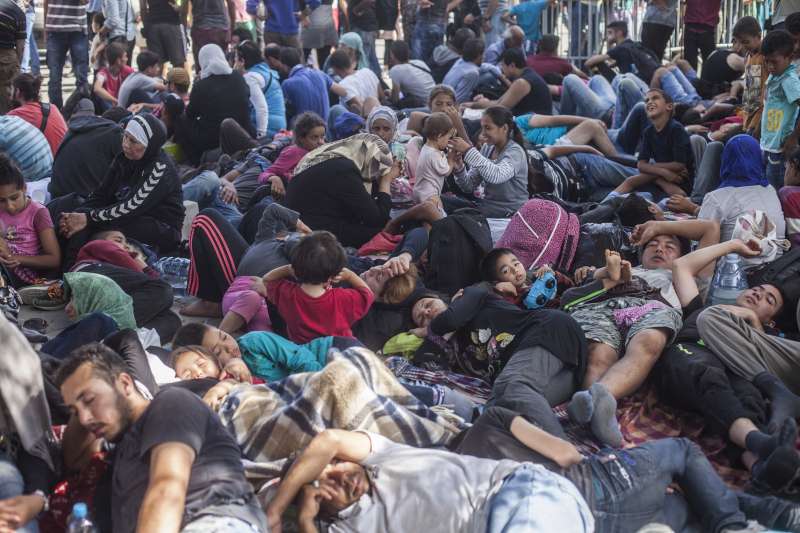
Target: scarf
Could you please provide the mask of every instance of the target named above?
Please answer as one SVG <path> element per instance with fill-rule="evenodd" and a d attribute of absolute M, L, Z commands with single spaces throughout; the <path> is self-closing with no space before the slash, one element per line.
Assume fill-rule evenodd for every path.
<path fill-rule="evenodd" d="M 102 312 L 112 317 L 120 329 L 136 329 L 137 325 L 134 316 L 132 298 L 121 289 L 112 279 L 99 274 L 79 272 L 64 273 L 64 279 L 71 291 L 72 300 L 79 319 L 95 312 Z"/>
<path fill-rule="evenodd" d="M 295 170 L 295 176 L 312 167 L 334 158 L 341 157 L 348 158 L 355 164 L 362 176 L 362 180 L 366 182 L 375 181 L 389 171 L 393 162 L 390 150 L 386 143 L 377 136 L 366 133 L 361 133 L 345 139 L 326 144 L 310 152 L 300 161 Z"/>
<path fill-rule="evenodd" d="M 365 123 L 362 117 L 349 111 L 345 111 L 336 118 L 332 130 L 333 137 L 335 141 L 345 139 L 358 133 L 364 127 Z"/>
<path fill-rule="evenodd" d="M 359 34 L 353 32 L 349 32 L 342 35 L 339 40 L 339 47 L 344 46 L 353 49 L 357 51 L 357 63 L 356 70 L 364 68 L 369 68 L 368 62 L 362 39 Z"/>
<path fill-rule="evenodd" d="M 758 185 L 765 186 L 769 184 L 764 174 L 763 158 L 759 143 L 750 135 L 741 134 L 735 136 L 726 143 L 723 151 L 720 172 L 721 181 L 719 187 L 741 187 Z"/>
<path fill-rule="evenodd" d="M 386 106 L 378 106 L 373 109 L 368 116 L 367 121 L 367 129 L 370 133 L 376 120 L 384 120 L 388 122 L 392 130 L 392 138 L 396 138 L 398 124 L 397 117 L 393 110 Z"/>
<path fill-rule="evenodd" d="M 0 427 L 0 433 L 9 436 L 16 434 L 22 446 L 28 453 L 45 461 L 51 469 L 55 470 L 53 457 L 49 451 L 56 441 L 51 429 L 51 418 L 44 390 L 44 384 L 41 368 L 41 360 L 20 331 L 0 313 L 0 342 L 4 348 L 3 354 L 0 358 L 0 410 L 3 414 L 0 420 L 8 423 L 10 427 Z"/>
<path fill-rule="evenodd" d="M 200 50 L 198 56 L 198 60 L 201 69 L 200 76 L 202 80 L 212 75 L 231 75 L 232 69 L 229 65 L 225 57 L 223 50 L 216 44 L 211 43 L 203 46 Z"/>

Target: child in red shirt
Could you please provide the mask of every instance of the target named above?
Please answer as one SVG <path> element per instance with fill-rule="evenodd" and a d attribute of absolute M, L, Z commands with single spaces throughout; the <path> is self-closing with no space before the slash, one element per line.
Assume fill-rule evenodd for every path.
<path fill-rule="evenodd" d="M 274 305 L 285 320 L 289 339 L 297 343 L 305 343 L 322 336 L 353 337 L 351 325 L 363 317 L 369 309 L 374 299 L 373 293 L 364 281 L 346 267 L 346 253 L 334 235 L 326 231 L 315 231 L 301 240 L 292 251 L 291 264 L 273 270 L 264 277 L 268 300 Z M 352 288 L 332 288 L 333 283 L 347 282 Z M 296 281 L 288 280 L 293 276 Z"/>
<path fill-rule="evenodd" d="M 94 93 L 105 103 L 106 109 L 118 105 L 118 100 L 119 90 L 122 84 L 127 77 L 134 72 L 132 68 L 127 65 L 128 57 L 126 49 L 120 43 L 112 43 L 107 46 L 105 50 L 108 66 L 103 68 L 97 73 L 94 84 Z"/>

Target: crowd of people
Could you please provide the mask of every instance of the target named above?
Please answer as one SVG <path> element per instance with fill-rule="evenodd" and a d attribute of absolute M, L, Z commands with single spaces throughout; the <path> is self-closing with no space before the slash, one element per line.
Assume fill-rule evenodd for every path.
<path fill-rule="evenodd" d="M 313 531 L 713 532 L 800 531 L 798 427 L 800 408 L 800 2 L 781 0 L 766 23 L 748 15 L 735 22 L 731 46 L 716 44 L 721 0 L 649 0 L 639 42 L 625 17 L 608 21 L 601 49 L 581 51 L 580 2 L 482 0 L 354 1 L 336 18 L 330 1 L 144 0 L 137 14 L 128 0 L 44 2 L 49 97 L 43 102 L 30 5 L 0 0 L 0 500 L 0 531 L 63 531 L 82 501 L 98 531 L 248 532 Z M 546 9 L 571 12 L 569 53 L 588 57 L 582 63 L 559 56 L 559 37 L 541 31 Z M 70 326 L 54 333 L 42 317 L 20 319 L 20 306 L 67 313 Z M 377 56 L 376 35 L 401 24 L 405 38 L 386 41 L 385 70 Z M 69 54 L 78 88 L 63 99 L 61 77 Z M 680 18 L 684 53 L 667 57 L 667 45 Z M 135 46 L 139 21 L 147 46 Z"/>

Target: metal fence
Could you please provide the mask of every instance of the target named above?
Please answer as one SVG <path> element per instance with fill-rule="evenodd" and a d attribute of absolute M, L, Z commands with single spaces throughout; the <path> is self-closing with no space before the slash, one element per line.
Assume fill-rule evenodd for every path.
<path fill-rule="evenodd" d="M 568 0 L 548 9 L 543 13 L 542 24 L 543 32 L 560 36 L 560 53 L 577 64 L 582 62 L 589 57 L 605 50 L 605 28 L 607 21 L 618 20 L 627 20 L 631 38 L 638 41 L 641 30 L 642 20 L 647 4 L 647 0 Z M 733 25 L 743 16 L 755 16 L 763 24 L 772 12 L 775 0 L 723 0 L 721 6 L 717 42 L 723 46 L 731 42 Z M 683 22 L 683 9 L 679 9 L 676 22 L 676 30 L 672 35 L 667 51 L 669 56 L 682 50 L 684 27 Z"/>

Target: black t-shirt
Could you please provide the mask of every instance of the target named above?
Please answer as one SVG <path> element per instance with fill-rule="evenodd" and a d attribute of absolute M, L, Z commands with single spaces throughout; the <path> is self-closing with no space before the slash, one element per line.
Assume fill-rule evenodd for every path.
<path fill-rule="evenodd" d="M 17 41 L 26 39 L 26 19 L 24 11 L 12 0 L 0 0 L 0 49 L 15 49 Z"/>
<path fill-rule="evenodd" d="M 689 179 L 678 185 L 688 193 L 692 190 L 695 167 L 693 152 L 691 148 L 690 138 L 684 127 L 672 118 L 660 132 L 652 124 L 644 130 L 639 150 L 638 161 L 648 161 L 652 160 L 658 163 L 678 162 L 684 164 L 688 168 Z"/>
<path fill-rule="evenodd" d="M 145 25 L 160 23 L 165 23 L 177 25 L 180 23 L 179 18 L 178 11 L 171 6 L 176 5 L 174 0 L 147 0 L 147 6 L 148 10 L 144 22 Z"/>
<path fill-rule="evenodd" d="M 183 525 L 201 516 L 209 514 L 239 518 L 253 524 L 262 524 L 262 518 L 253 513 L 252 507 L 243 504 L 253 502 L 252 488 L 245 478 L 241 458 L 241 451 L 231 435 L 227 432 L 216 415 L 197 397 L 188 391 L 172 387 L 159 392 L 136 422 L 130 427 L 115 449 L 112 488 L 112 520 L 114 533 L 135 531 L 139 511 L 149 482 L 150 450 L 163 443 L 178 442 L 187 445 L 195 451 L 196 456 L 192 465 L 184 509 Z"/>
<path fill-rule="evenodd" d="M 379 29 L 375 2 L 370 2 L 370 0 L 363 0 L 361 1 L 355 0 L 349 3 L 348 12 L 348 16 L 352 30 L 369 31 L 378 31 Z M 354 4 L 358 9 L 353 9 Z"/>
<path fill-rule="evenodd" d="M 529 84 L 531 88 L 528 94 L 523 97 L 517 104 L 512 111 L 515 116 L 531 113 L 546 115 L 552 115 L 552 97 L 548 85 L 541 76 L 532 69 L 526 67 L 522 72 L 520 78 L 524 80 Z"/>
<path fill-rule="evenodd" d="M 681 310 L 684 318 L 682 327 L 676 336 L 674 344 L 683 343 L 703 343 L 697 325 L 697 321 L 699 316 L 706 308 L 700 295 L 698 295 Z M 772 335 L 780 335 L 779 330 L 765 326 L 765 333 Z"/>
<path fill-rule="evenodd" d="M 738 72 L 730 67 L 727 61 L 729 56 L 735 52 L 724 49 L 716 49 L 703 63 L 701 74 L 701 79 L 710 83 L 730 83 L 742 77 L 743 72 Z"/>
<path fill-rule="evenodd" d="M 654 73 L 660 65 L 660 61 L 655 57 L 654 53 L 640 43 L 632 41 L 630 38 L 626 40 L 610 49 L 607 55 L 616 61 L 618 67 L 622 73 L 633 73 L 648 84 L 650 84 Z"/>

